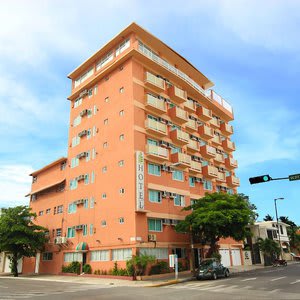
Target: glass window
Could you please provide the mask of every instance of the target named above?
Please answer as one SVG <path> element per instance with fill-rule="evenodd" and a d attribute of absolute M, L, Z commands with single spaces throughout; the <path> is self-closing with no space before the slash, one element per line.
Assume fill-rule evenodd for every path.
<path fill-rule="evenodd" d="M 204 180 L 203 182 L 203 186 L 205 190 L 212 190 L 213 189 L 212 182 L 207 180 Z"/>
<path fill-rule="evenodd" d="M 91 183 L 94 183 L 95 181 L 95 173 L 93 170 L 91 173 Z"/>
<path fill-rule="evenodd" d="M 113 249 L 112 252 L 112 261 L 123 261 L 128 260 L 132 258 L 132 249 L 130 248 L 125 248 L 123 249 Z"/>
<path fill-rule="evenodd" d="M 113 56 L 113 51 L 111 51 L 109 52 L 101 58 L 101 60 L 97 63 L 96 68 L 97 72 L 99 70 L 111 61 L 113 60 L 114 54 Z"/>
<path fill-rule="evenodd" d="M 57 228 L 56 231 L 56 236 L 59 237 L 61 236 L 62 230 L 61 228 Z"/>
<path fill-rule="evenodd" d="M 75 236 L 75 227 L 74 226 L 72 227 L 68 227 L 67 230 L 67 238 L 74 238 Z"/>
<path fill-rule="evenodd" d="M 42 216 L 44 213 L 44 211 L 39 211 L 39 216 Z"/>
<path fill-rule="evenodd" d="M 71 168 L 77 167 L 79 164 L 79 160 L 76 156 L 75 158 L 72 158 L 71 161 Z"/>
<path fill-rule="evenodd" d="M 180 148 L 173 146 L 172 146 L 171 150 L 171 154 L 176 153 L 181 153 L 181 148 Z"/>
<path fill-rule="evenodd" d="M 105 193 L 102 194 L 102 199 L 106 199 L 107 198 L 107 194 Z"/>
<path fill-rule="evenodd" d="M 172 179 L 175 180 L 180 181 L 184 181 L 184 177 L 183 172 L 178 170 L 174 170 L 174 172 L 172 174 Z"/>
<path fill-rule="evenodd" d="M 77 116 L 74 120 L 73 123 L 73 127 L 74 127 L 78 126 L 81 122 L 81 116 Z"/>
<path fill-rule="evenodd" d="M 109 97 L 106 97 L 104 100 L 105 103 L 108 103 L 109 101 Z"/>
<path fill-rule="evenodd" d="M 84 200 L 84 208 L 88 209 L 89 207 L 89 199 L 87 198 L 85 199 Z"/>
<path fill-rule="evenodd" d="M 108 125 L 108 119 L 105 119 L 104 121 L 104 125 Z"/>
<path fill-rule="evenodd" d="M 80 144 L 80 137 L 78 136 L 76 136 L 72 138 L 72 147 L 74 147 Z"/>
<path fill-rule="evenodd" d="M 102 220 L 101 222 L 101 226 L 104 227 L 106 227 L 107 223 L 106 224 L 106 220 Z"/>
<path fill-rule="evenodd" d="M 57 214 L 63 213 L 63 205 L 59 205 L 58 207 L 57 205 Z"/>
<path fill-rule="evenodd" d="M 94 137 L 96 135 L 97 131 L 97 127 L 95 126 L 93 126 L 93 133 L 92 133 Z"/>
<path fill-rule="evenodd" d="M 118 47 L 116 49 L 116 56 L 117 56 L 127 49 L 128 48 L 130 47 L 130 41 L 131 40 L 127 39 L 125 41 L 118 45 Z"/>
<path fill-rule="evenodd" d="M 94 196 L 93 198 L 92 196 L 90 199 L 90 208 L 94 208 L 95 200 Z"/>
<path fill-rule="evenodd" d="M 87 132 L 87 139 L 90 139 L 92 135 L 91 129 L 88 129 Z"/>
<path fill-rule="evenodd" d="M 69 214 L 74 213 L 76 213 L 77 207 L 77 205 L 73 202 L 69 204 L 68 207 L 68 212 Z"/>
<path fill-rule="evenodd" d="M 124 224 L 124 217 L 120 217 L 119 219 L 119 223 L 122 224 Z"/>
<path fill-rule="evenodd" d="M 121 87 L 119 90 L 120 93 L 124 93 L 124 87 Z"/>
<path fill-rule="evenodd" d="M 88 118 L 92 117 L 92 109 L 88 109 L 87 112 L 87 116 Z"/>
<path fill-rule="evenodd" d="M 148 230 L 151 231 L 162 232 L 162 220 L 160 219 L 148 219 Z"/>
<path fill-rule="evenodd" d="M 153 190 L 149 190 L 148 192 L 149 200 L 150 202 L 155 203 L 161 203 L 161 192 L 159 191 Z"/>
<path fill-rule="evenodd" d="M 47 208 L 49 209 L 46 209 L 46 214 L 50 214 L 51 212 L 51 208 Z"/>
<path fill-rule="evenodd" d="M 125 188 L 120 188 L 119 193 L 121 194 L 125 194 Z"/>
<path fill-rule="evenodd" d="M 98 91 L 98 85 L 95 85 L 94 90 L 94 95 L 97 95 Z"/>
<path fill-rule="evenodd" d="M 53 253 L 51 252 L 44 252 L 42 256 L 42 260 L 45 261 L 49 261 L 53 259 Z"/>
<path fill-rule="evenodd" d="M 106 142 L 103 143 L 103 148 L 107 148 L 108 147 L 108 143 Z"/>
<path fill-rule="evenodd" d="M 146 255 L 151 255 L 156 257 L 156 259 L 168 259 L 169 255 L 168 248 L 140 248 L 140 253 Z"/>
<path fill-rule="evenodd" d="M 88 92 L 88 97 L 91 98 L 93 94 L 93 89 L 89 89 Z"/>
<path fill-rule="evenodd" d="M 174 200 L 174 205 L 176 206 L 180 206 L 184 207 L 185 205 L 185 201 L 184 196 L 180 195 L 177 194 Z"/>
<path fill-rule="evenodd" d="M 87 224 L 84 224 L 83 227 L 83 236 L 86 236 L 87 234 L 87 228 L 88 228 Z"/>
<path fill-rule="evenodd" d="M 109 250 L 98 250 L 96 251 L 91 251 L 91 261 L 109 261 Z"/>
<path fill-rule="evenodd" d="M 156 145 L 157 147 L 158 143 L 156 140 L 151 139 L 147 139 L 147 144 L 150 145 Z"/>
<path fill-rule="evenodd" d="M 64 262 L 71 262 L 75 261 L 82 262 L 82 253 L 78 252 L 72 252 L 70 253 L 65 253 L 64 256 Z"/>
<path fill-rule="evenodd" d="M 122 110 L 119 112 L 119 116 L 124 116 L 124 110 Z"/>
<path fill-rule="evenodd" d="M 89 174 L 85 174 L 84 181 L 85 186 L 86 185 L 89 184 Z"/>
<path fill-rule="evenodd" d="M 105 167 L 102 167 L 102 173 L 106 173 L 107 171 L 107 166 L 103 166 Z"/>
<path fill-rule="evenodd" d="M 90 224 L 90 228 L 89 233 L 91 235 L 93 235 L 94 231 L 93 226 L 93 224 Z"/>
<path fill-rule="evenodd" d="M 124 165 L 124 160 L 120 160 L 118 163 L 119 167 L 123 167 Z"/>
<path fill-rule="evenodd" d="M 195 177 L 189 177 L 189 183 L 190 187 L 195 187 Z"/>
<path fill-rule="evenodd" d="M 121 134 L 119 137 L 120 142 L 121 141 L 124 141 L 124 134 Z"/>
<path fill-rule="evenodd" d="M 95 159 L 96 155 L 96 150 L 94 147 L 92 150 L 92 159 Z"/>
<path fill-rule="evenodd" d="M 161 166 L 159 165 L 154 164 L 150 163 L 148 163 L 148 174 L 149 174 L 157 176 L 161 176 Z"/>
<path fill-rule="evenodd" d="M 73 190 L 77 188 L 78 186 L 78 181 L 75 179 L 71 179 L 70 182 L 70 190 Z"/>

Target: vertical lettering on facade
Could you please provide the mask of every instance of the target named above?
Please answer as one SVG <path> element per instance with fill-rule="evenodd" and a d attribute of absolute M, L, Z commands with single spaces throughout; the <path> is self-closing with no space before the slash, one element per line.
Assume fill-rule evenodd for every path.
<path fill-rule="evenodd" d="M 140 151 L 137 151 L 136 154 L 136 200 L 137 210 L 144 210 L 144 153 Z"/>

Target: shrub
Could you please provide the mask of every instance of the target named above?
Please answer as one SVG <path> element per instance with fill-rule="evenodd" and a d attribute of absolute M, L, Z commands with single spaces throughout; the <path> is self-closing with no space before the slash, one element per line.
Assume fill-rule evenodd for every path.
<path fill-rule="evenodd" d="M 83 272 L 87 274 L 91 274 L 92 273 L 92 269 L 90 265 L 89 264 L 85 264 L 83 267 Z"/>
<path fill-rule="evenodd" d="M 62 266 L 62 272 L 65 273 L 71 273 L 80 274 L 80 270 L 81 266 L 79 262 L 73 262 L 67 266 Z"/>
<path fill-rule="evenodd" d="M 148 264 L 150 263 L 154 263 L 156 258 L 155 257 L 155 256 L 143 254 L 139 255 L 137 255 L 132 257 L 131 259 L 126 262 L 126 266 L 128 274 L 129 274 L 134 277 L 135 277 L 138 275 L 144 275 Z"/>
<path fill-rule="evenodd" d="M 152 265 L 150 270 L 149 275 L 158 274 L 168 273 L 170 270 L 167 262 L 163 261 L 159 261 L 161 262 L 156 263 L 158 264 Z"/>

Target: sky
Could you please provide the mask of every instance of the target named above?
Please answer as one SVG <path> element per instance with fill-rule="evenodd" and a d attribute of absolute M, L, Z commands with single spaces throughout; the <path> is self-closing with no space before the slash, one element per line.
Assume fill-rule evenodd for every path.
<path fill-rule="evenodd" d="M 300 173 L 300 126 L 296 124 L 300 119 L 300 1 L 282 0 L 190 0 L 186 1 L 170 0 L 161 1 L 125 0 L 96 1 L 18 0 L 2 0 L 0 14 L 0 188 L 0 207 L 28 204 L 29 199 L 24 197 L 31 189 L 30 173 L 67 154 L 67 147 L 69 116 L 69 103 L 67 99 L 71 90 L 71 83 L 67 75 L 124 28 L 134 21 L 160 39 L 183 56 L 215 83 L 214 89 L 233 106 L 235 118 L 233 122 L 234 132 L 232 139 L 236 144 L 234 156 L 238 161 L 237 175 L 241 182 L 239 192 L 248 195 L 257 208 L 260 221 L 267 214 L 275 216 L 274 199 L 280 197 L 286 198 L 277 202 L 279 216 L 287 216 L 300 226 L 300 181 L 282 180 L 253 185 L 249 185 L 249 177 L 267 174 L 274 178 Z"/>

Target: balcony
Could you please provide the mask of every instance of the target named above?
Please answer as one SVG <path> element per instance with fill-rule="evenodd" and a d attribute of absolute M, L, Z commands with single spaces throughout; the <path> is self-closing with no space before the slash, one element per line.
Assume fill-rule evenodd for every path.
<path fill-rule="evenodd" d="M 231 151 L 235 151 L 235 144 L 231 141 L 228 139 L 226 139 L 222 141 L 222 145 L 224 149 L 224 150 Z"/>
<path fill-rule="evenodd" d="M 188 98 L 186 102 L 184 102 L 184 106 L 187 111 L 188 109 L 188 111 L 193 113 L 196 112 L 196 106 L 195 102 L 189 99 Z"/>
<path fill-rule="evenodd" d="M 145 123 L 146 131 L 153 134 L 161 137 L 163 136 L 167 136 L 167 127 L 166 125 L 152 119 L 147 119 Z"/>
<path fill-rule="evenodd" d="M 176 102 L 180 104 L 185 102 L 186 100 L 187 102 L 187 95 L 186 91 L 183 90 L 173 85 L 168 90 L 169 95 L 172 101 Z"/>
<path fill-rule="evenodd" d="M 202 106 L 198 107 L 197 108 L 197 114 L 200 119 L 206 122 L 206 121 L 210 121 L 212 118 L 212 111 Z"/>
<path fill-rule="evenodd" d="M 229 157 L 225 159 L 225 165 L 227 169 L 233 169 L 238 167 L 238 165 L 237 160 L 236 160 L 232 158 Z"/>
<path fill-rule="evenodd" d="M 192 173 L 201 174 L 202 172 L 202 164 L 199 162 L 198 162 L 191 160 L 191 163 L 189 171 Z"/>
<path fill-rule="evenodd" d="M 199 152 L 199 145 L 198 141 L 197 141 L 190 139 L 189 140 L 189 141 L 187 145 L 187 151 L 192 152 Z"/>
<path fill-rule="evenodd" d="M 149 87 L 158 92 L 163 92 L 165 89 L 165 81 L 162 79 L 156 76 L 149 72 L 146 72 L 145 75 L 145 81 L 144 81 L 146 86 Z"/>
<path fill-rule="evenodd" d="M 214 137 L 213 130 L 211 128 L 204 124 L 203 124 L 198 127 L 198 133 L 200 134 L 201 138 L 203 138 L 207 140 L 208 139 L 210 139 Z"/>
<path fill-rule="evenodd" d="M 223 122 L 225 123 L 221 123 L 220 128 L 223 134 L 227 136 L 228 136 L 232 134 L 233 134 L 233 127 L 227 123 Z"/>
<path fill-rule="evenodd" d="M 191 157 L 188 155 L 181 153 L 174 153 L 172 154 L 171 155 L 171 161 L 173 164 L 177 164 L 177 167 L 184 167 L 182 168 L 190 167 L 191 163 Z"/>
<path fill-rule="evenodd" d="M 208 145 L 204 145 L 200 147 L 200 152 L 203 157 L 210 159 L 210 158 L 214 158 L 216 155 L 216 149 Z"/>
<path fill-rule="evenodd" d="M 186 124 L 186 130 L 192 132 L 198 131 L 197 130 L 197 122 L 195 120 L 189 119 L 188 118 L 188 122 Z"/>
<path fill-rule="evenodd" d="M 219 119 L 215 118 L 212 118 L 210 121 L 211 127 L 220 128 L 220 123 Z"/>
<path fill-rule="evenodd" d="M 172 120 L 176 121 L 180 124 L 182 124 L 188 122 L 188 113 L 184 110 L 178 107 L 175 106 L 169 109 L 169 116 L 170 116 Z"/>
<path fill-rule="evenodd" d="M 240 181 L 239 178 L 236 177 L 232 175 L 233 176 L 230 176 L 226 177 L 226 181 L 227 185 L 234 188 L 234 187 L 238 187 L 240 185 Z"/>
<path fill-rule="evenodd" d="M 223 172 L 218 172 L 217 178 L 216 179 L 217 181 L 225 183 L 226 181 L 226 174 Z"/>
<path fill-rule="evenodd" d="M 217 153 L 216 154 L 216 155 L 214 159 L 215 161 L 215 163 L 219 164 L 223 164 L 225 161 L 223 154 Z"/>
<path fill-rule="evenodd" d="M 148 94 L 146 94 L 146 105 L 144 106 L 150 110 L 160 114 L 166 113 L 166 105 L 164 100 L 157 98 L 152 95 Z"/>
<path fill-rule="evenodd" d="M 215 134 L 211 140 L 211 142 L 217 145 L 222 145 L 222 142 L 220 136 L 216 135 Z"/>
<path fill-rule="evenodd" d="M 218 171 L 216 167 L 207 165 L 207 166 L 202 167 L 202 172 L 205 178 L 209 178 L 210 179 L 219 177 L 218 176 Z"/>
<path fill-rule="evenodd" d="M 181 145 L 185 145 L 188 144 L 189 140 L 189 134 L 178 129 L 177 129 L 170 131 L 170 136 L 173 142 L 177 143 Z"/>
<path fill-rule="evenodd" d="M 168 160 L 169 158 L 168 149 L 158 146 L 149 144 L 147 145 L 146 146 L 146 152 L 148 156 L 148 157 L 157 159 L 163 161 Z"/>

